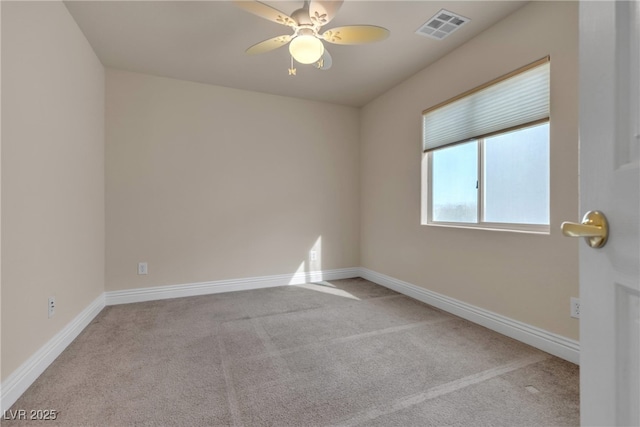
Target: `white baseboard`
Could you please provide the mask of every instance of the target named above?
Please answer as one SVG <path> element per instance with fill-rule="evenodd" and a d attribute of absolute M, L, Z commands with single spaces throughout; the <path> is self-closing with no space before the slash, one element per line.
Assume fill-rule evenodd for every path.
<path fill-rule="evenodd" d="M 163 286 L 106 292 L 105 297 L 106 305 L 113 305 L 185 297 L 263 288 L 301 284 L 326 280 L 334 280 L 358 277 L 360 272 L 360 268 L 346 268 L 342 269 L 307 272 L 299 272 L 292 274 L 276 275 L 195 283 Z"/>
<path fill-rule="evenodd" d="M 42 347 L 28 359 L 3 382 L 0 387 L 0 412 L 3 413 L 10 408 L 27 389 L 68 346 L 100 312 L 105 306 L 104 294 L 101 294 L 68 324 Z"/>
<path fill-rule="evenodd" d="M 27 389 L 97 315 L 107 305 L 112 305 L 235 291 L 301 284 L 326 280 L 336 280 L 357 277 L 361 277 L 456 315 L 574 363 L 579 364 L 579 343 L 569 339 L 500 315 L 376 272 L 365 268 L 347 268 L 341 269 L 237 279 L 106 292 L 101 295 L 86 308 L 71 322 L 25 362 L 0 385 L 0 412 L 7 411 Z"/>
<path fill-rule="evenodd" d="M 579 357 L 580 347 L 578 342 L 549 332 L 544 330 L 506 317 L 446 296 L 430 291 L 420 287 L 365 268 L 360 268 L 360 276 L 368 280 L 396 291 L 485 327 L 554 355 L 579 365 Z"/>
<path fill-rule="evenodd" d="M 293 274 L 277 275 L 177 285 L 108 292 L 102 294 L 79 314 L 62 330 L 34 354 L 5 380 L 0 386 L 0 413 L 8 410 L 27 389 L 97 315 L 107 305 L 112 305 L 209 294 L 290 285 L 295 285 L 326 280 L 334 280 L 358 277 L 360 272 L 360 268 L 346 268 L 342 269 L 308 272 L 298 272 Z"/>

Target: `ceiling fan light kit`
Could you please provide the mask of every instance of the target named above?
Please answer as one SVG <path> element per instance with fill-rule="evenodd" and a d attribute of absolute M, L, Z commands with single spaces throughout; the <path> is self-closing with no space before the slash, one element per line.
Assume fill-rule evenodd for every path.
<path fill-rule="evenodd" d="M 333 62 L 330 54 L 325 48 L 323 41 L 335 44 L 350 45 L 369 43 L 383 40 L 389 36 L 389 31 L 381 27 L 369 25 L 357 25 L 334 28 L 320 33 L 321 28 L 333 19 L 342 5 L 343 0 L 318 0 L 304 1 L 303 7 L 288 15 L 268 5 L 255 0 L 234 0 L 235 4 L 244 10 L 271 21 L 289 27 L 293 30 L 293 34 L 278 36 L 253 45 L 245 51 L 249 54 L 264 53 L 289 44 L 289 51 L 293 59 L 302 64 L 312 64 L 320 70 L 326 70 L 330 68 Z M 295 69 L 293 65 L 289 70 L 289 75 L 295 75 Z"/>
<path fill-rule="evenodd" d="M 325 51 L 323 43 L 316 37 L 312 35 L 301 35 L 292 40 L 289 45 L 289 50 L 292 57 L 298 62 L 302 64 L 312 64 L 320 60 Z"/>

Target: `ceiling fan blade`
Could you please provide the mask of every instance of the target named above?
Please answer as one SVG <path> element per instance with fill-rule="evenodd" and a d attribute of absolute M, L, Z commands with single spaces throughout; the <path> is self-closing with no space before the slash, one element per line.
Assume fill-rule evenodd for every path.
<path fill-rule="evenodd" d="M 328 24 L 336 15 L 342 5 L 344 0 L 311 0 L 309 7 L 309 12 L 310 18 L 315 25 L 322 26 Z"/>
<path fill-rule="evenodd" d="M 338 27 L 328 30 L 321 35 L 322 38 L 330 43 L 346 45 L 361 44 L 379 41 L 387 38 L 390 34 L 389 30 L 379 26 L 363 25 L 355 25 L 351 26 Z"/>
<path fill-rule="evenodd" d="M 249 1 L 245 0 L 234 0 L 235 5 L 245 10 L 258 16 L 279 24 L 291 27 L 295 27 L 297 24 L 289 15 L 261 2 L 253 0 Z"/>
<path fill-rule="evenodd" d="M 285 45 L 293 38 L 289 35 L 282 35 L 266 40 L 265 40 L 250 47 L 246 50 L 246 54 L 258 54 L 267 52 L 278 48 Z"/>
<path fill-rule="evenodd" d="M 320 59 L 320 60 L 315 63 L 314 64 L 315 67 L 321 70 L 328 70 L 332 65 L 332 58 L 329 52 L 325 48 L 323 55 Z"/>

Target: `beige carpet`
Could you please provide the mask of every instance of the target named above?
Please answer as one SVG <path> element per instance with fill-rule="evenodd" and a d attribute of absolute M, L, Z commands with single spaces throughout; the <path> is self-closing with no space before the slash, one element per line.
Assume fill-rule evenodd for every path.
<path fill-rule="evenodd" d="M 578 367 L 513 340 L 359 278 L 310 285 L 283 287 L 107 307 L 10 409 L 52 409 L 59 412 L 56 422 L 33 422 L 33 425 L 116 426 L 142 425 L 283 426 L 543 426 L 579 424 Z M 3 426 L 26 425 L 30 422 L 3 422 Z"/>

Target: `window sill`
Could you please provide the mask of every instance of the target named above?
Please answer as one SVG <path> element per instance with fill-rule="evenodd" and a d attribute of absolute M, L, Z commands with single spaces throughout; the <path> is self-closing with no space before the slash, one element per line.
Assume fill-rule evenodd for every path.
<path fill-rule="evenodd" d="M 438 222 L 430 222 L 424 223 L 423 221 L 422 225 L 434 227 L 469 229 L 506 232 L 530 234 L 543 235 L 550 235 L 550 225 L 536 225 L 516 224 L 486 223 L 474 224 Z"/>

